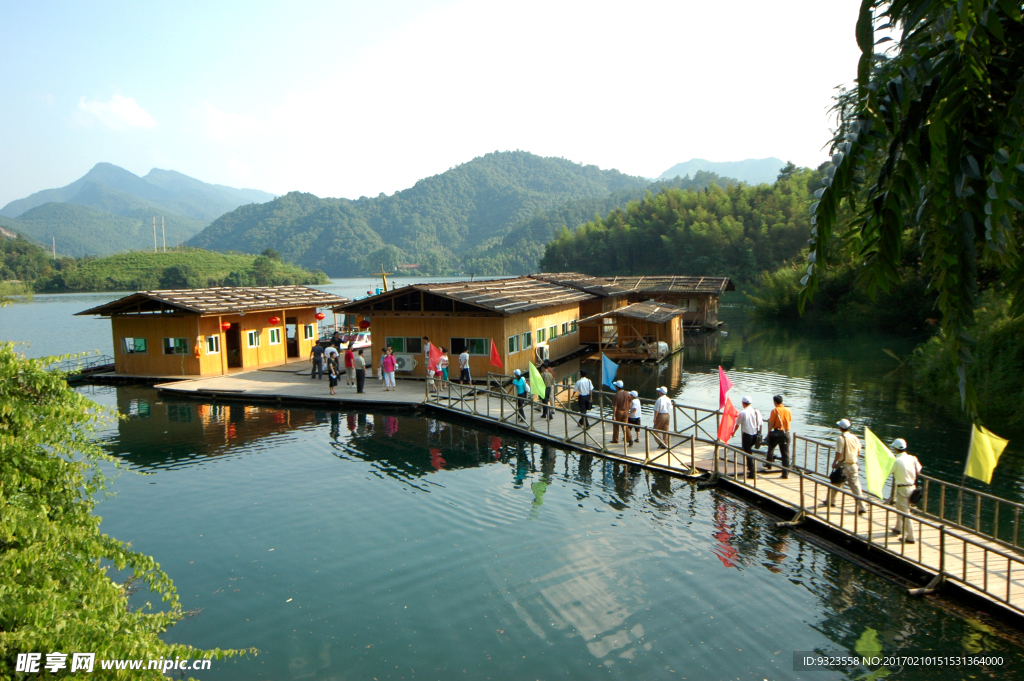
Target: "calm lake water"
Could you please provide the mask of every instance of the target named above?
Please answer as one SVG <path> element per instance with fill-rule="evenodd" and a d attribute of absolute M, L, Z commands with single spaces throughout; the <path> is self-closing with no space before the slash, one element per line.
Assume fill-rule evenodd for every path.
<path fill-rule="evenodd" d="M 208 679 L 552 679 L 556 678 L 689 679 L 865 678 L 872 670 L 793 672 L 793 651 L 935 650 L 950 653 L 995 651 L 1007 662 L 1000 670 L 888 670 L 909 679 L 1011 678 L 1024 660 L 1023 648 L 1003 630 L 938 600 L 909 598 L 898 586 L 813 544 L 798 533 L 775 530 L 772 517 L 716 491 L 472 425 L 400 412 L 324 411 L 167 400 L 146 387 L 82 387 L 83 392 L 128 416 L 103 434 L 105 445 L 131 468 L 112 485 L 117 495 L 98 504 L 104 531 L 155 557 L 177 584 L 184 608 L 203 611 L 171 629 L 167 639 L 204 647 L 258 647 L 258 657 L 214 663 Z M 916 400 L 913 386 L 886 349 L 903 357 L 915 342 L 871 336 L 821 336 L 752 324 L 733 302 L 723 311 L 728 333 L 700 337 L 686 353 L 657 368 L 622 367 L 626 382 L 650 397 L 658 385 L 670 386 L 677 402 L 705 407 L 717 405 L 717 365 L 724 365 L 735 383 L 734 400 L 747 393 L 767 414 L 771 395 L 781 392 L 794 411 L 797 432 L 832 438 L 831 424 L 845 415 L 887 439 L 905 436 L 930 473 L 958 479 L 968 439 L 966 426 Z M 0 338 L 31 340 L 33 354 L 110 337 L 107 321 L 65 316 L 116 296 L 37 296 L 33 302 L 0 310 Z M 997 492 L 1021 499 L 1020 448 L 1014 441 L 997 472 Z"/>

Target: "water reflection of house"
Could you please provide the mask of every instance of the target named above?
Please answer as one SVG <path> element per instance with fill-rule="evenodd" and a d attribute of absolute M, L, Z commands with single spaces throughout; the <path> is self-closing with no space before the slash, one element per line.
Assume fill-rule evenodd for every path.
<path fill-rule="evenodd" d="M 223 454 L 231 447 L 250 443 L 314 423 L 316 413 L 305 410 L 292 410 L 262 406 L 215 404 L 191 401 L 169 401 L 157 396 L 156 390 L 118 387 L 117 392 L 118 411 L 126 417 L 118 422 L 118 439 L 110 445 L 111 453 L 125 457 L 135 464 L 145 466 L 171 463 L 176 460 Z"/>
<path fill-rule="evenodd" d="M 317 338 L 317 308 L 337 305 L 349 299 L 304 286 L 278 286 L 274 287 L 230 287 L 139 292 L 77 314 L 102 316 L 111 318 L 116 373 L 136 375 L 223 375 L 232 370 L 282 364 L 290 359 L 307 357 Z"/>

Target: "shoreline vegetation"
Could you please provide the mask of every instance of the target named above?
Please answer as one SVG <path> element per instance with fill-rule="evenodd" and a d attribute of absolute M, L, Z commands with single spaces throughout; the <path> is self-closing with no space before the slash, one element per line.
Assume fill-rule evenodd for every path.
<path fill-rule="evenodd" d="M 329 283 L 329 278 L 320 270 L 310 271 L 282 260 L 276 251 L 267 248 L 262 254 L 222 253 L 187 247 L 169 249 L 165 252 L 132 251 L 101 257 L 61 257 L 54 259 L 49 252 L 23 238 L 0 240 L 0 293 L 8 297 L 45 293 L 104 292 L 232 286 L 312 285 Z"/>
<path fill-rule="evenodd" d="M 160 636 L 186 615 L 172 580 L 149 555 L 131 550 L 128 544 L 102 533 L 95 509 L 96 499 L 102 497 L 109 479 L 100 466 L 118 463 L 95 439 L 96 428 L 115 416 L 68 386 L 63 373 L 46 369 L 57 358 L 27 359 L 9 341 L 0 344 L 0 461 L 0 489 L 4 490 L 1 523 L 5 557 L 0 563 L 0 582 L 4 587 L 4 606 L 0 612 L 0 678 L 22 678 L 15 670 L 17 653 L 24 651 L 90 651 L 99 659 L 155 658 L 223 659 L 241 654 L 256 654 L 255 650 L 202 649 L 163 641 Z M 153 602 L 135 608 L 129 598 L 133 592 L 148 593 Z M 164 679 L 162 670 L 140 670 L 132 678 Z"/>

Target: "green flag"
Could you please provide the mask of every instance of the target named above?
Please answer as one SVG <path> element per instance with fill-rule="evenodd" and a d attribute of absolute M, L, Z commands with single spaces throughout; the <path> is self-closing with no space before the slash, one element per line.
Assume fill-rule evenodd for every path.
<path fill-rule="evenodd" d="M 1009 442 L 977 424 L 972 430 L 972 434 L 967 463 L 966 463 L 964 475 L 978 479 L 990 484 L 993 472 L 1003 451 Z"/>
<path fill-rule="evenodd" d="M 546 397 L 546 387 L 542 378 L 539 372 L 533 363 L 529 363 L 530 379 L 530 386 L 531 390 L 536 397 L 541 400 Z"/>
<path fill-rule="evenodd" d="M 883 443 L 869 428 L 865 428 L 865 447 L 864 451 L 865 471 L 868 492 L 882 499 L 884 484 L 890 474 L 895 462 L 895 457 Z"/>

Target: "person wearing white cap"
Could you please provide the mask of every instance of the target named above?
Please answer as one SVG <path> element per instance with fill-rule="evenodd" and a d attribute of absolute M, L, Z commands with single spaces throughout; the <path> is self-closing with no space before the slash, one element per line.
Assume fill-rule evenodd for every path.
<path fill-rule="evenodd" d="M 835 449 L 836 453 L 832 468 L 843 467 L 846 477 L 844 482 L 836 486 L 841 488 L 843 484 L 847 484 L 857 500 L 857 513 L 862 514 L 866 513 L 866 506 L 863 501 L 863 492 L 860 484 L 859 475 L 858 457 L 861 450 L 860 440 L 853 434 L 849 432 L 852 423 L 845 418 L 836 423 L 841 432 L 836 441 Z M 830 490 L 827 502 L 821 504 L 822 506 L 829 505 L 835 507 L 835 500 L 838 490 Z"/>
<path fill-rule="evenodd" d="M 628 422 L 631 427 L 635 430 L 635 439 L 638 440 L 640 431 L 641 409 L 641 402 L 638 395 L 638 391 L 630 391 L 631 401 Z"/>
<path fill-rule="evenodd" d="M 907 452 L 907 442 L 900 437 L 892 442 L 891 447 L 895 452 L 895 461 L 892 471 L 894 481 L 893 488 L 893 495 L 896 508 L 909 516 L 912 512 L 911 496 L 916 489 L 917 476 L 921 473 L 922 467 L 918 459 Z M 894 535 L 903 535 L 902 541 L 906 543 L 915 543 L 912 520 L 905 516 L 897 516 L 896 527 L 891 530 Z"/>
<path fill-rule="evenodd" d="M 613 401 L 613 424 L 612 443 L 618 443 L 620 424 L 624 432 L 627 446 L 632 444 L 632 437 L 629 429 L 627 425 L 631 400 L 629 393 L 624 388 L 624 383 L 620 380 L 616 380 L 613 384 L 617 390 Z"/>
<path fill-rule="evenodd" d="M 670 445 L 670 441 L 668 435 L 673 405 L 672 401 L 667 396 L 668 389 L 663 386 L 657 389 L 659 396 L 654 405 L 654 422 L 653 427 L 655 431 L 661 431 L 665 432 L 664 441 L 655 434 L 655 438 L 659 445 L 667 449 Z"/>
<path fill-rule="evenodd" d="M 742 396 L 743 410 L 738 414 L 737 425 L 741 431 L 742 442 L 741 446 L 744 451 L 751 455 L 756 443 L 757 437 L 760 433 L 763 425 L 763 418 L 758 410 L 754 409 L 749 396 Z M 755 459 L 751 456 L 746 456 L 747 476 L 753 479 L 756 475 Z"/>
<path fill-rule="evenodd" d="M 521 370 L 515 369 L 514 375 L 513 385 L 516 391 L 517 405 L 517 418 L 525 422 L 527 420 L 524 411 L 525 406 L 529 392 L 529 385 L 523 376 Z"/>

